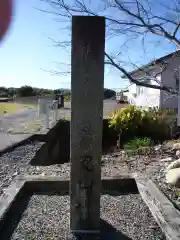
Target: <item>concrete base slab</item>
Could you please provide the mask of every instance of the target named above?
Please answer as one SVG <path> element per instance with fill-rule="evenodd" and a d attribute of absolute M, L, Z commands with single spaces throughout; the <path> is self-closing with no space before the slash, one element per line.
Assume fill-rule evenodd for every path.
<path fill-rule="evenodd" d="M 33 135 L 29 134 L 20 134 L 14 135 L 12 134 L 0 133 L 0 152 L 1 150 L 13 145 L 13 144 L 17 144 L 17 143 L 30 137 L 31 136 Z"/>
<path fill-rule="evenodd" d="M 1 155 L 9 151 L 14 148 L 24 144 L 34 139 L 34 135 L 30 134 L 23 134 L 13 135 L 2 133 L 0 133 L 0 155 Z"/>
<path fill-rule="evenodd" d="M 40 195 L 65 195 L 69 194 L 69 183 L 70 183 L 69 179 L 64 179 L 60 177 L 46 176 L 39 176 L 20 176 L 16 177 L 13 183 L 6 191 L 3 195 L 0 200 L 0 233 L 1 239 L 10 239 L 20 219 L 28 204 L 29 200 L 33 194 Z M 131 192 L 138 193 L 138 191 L 135 180 L 131 175 L 122 175 L 115 178 L 102 178 L 102 193 L 106 194 L 110 191 L 116 191 L 120 194 L 127 194 Z"/>
<path fill-rule="evenodd" d="M 0 200 L 0 232 L 1 240 L 7 240 L 11 238 L 15 232 L 16 228 L 21 220 L 23 214 L 27 208 L 30 200 L 33 195 L 42 195 L 51 196 L 55 195 L 60 196 L 65 196 L 69 194 L 69 179 L 64 179 L 60 177 L 46 176 L 36 176 L 38 175 L 30 176 L 22 175 L 16 177 L 13 183 L 2 196 Z M 112 177 L 102 178 L 102 184 L 101 193 L 106 195 L 117 196 L 124 194 L 140 194 L 142 198 L 154 217 L 162 231 L 168 239 L 174 240 L 178 240 L 180 235 L 179 227 L 179 223 L 174 224 L 175 219 L 179 219 L 180 213 L 160 191 L 151 180 L 146 177 L 135 174 L 121 174 L 120 176 Z M 120 233 L 115 231 L 111 225 L 101 219 L 100 230 L 100 236 L 92 236 L 92 233 L 77 233 L 80 235 L 87 235 L 86 238 L 80 238 L 83 239 L 129 239 Z M 66 230 L 71 234 L 70 228 Z M 80 239 L 74 237 L 70 239 Z M 103 233 L 105 237 L 101 237 Z M 75 237 L 78 236 L 76 232 Z M 169 239 L 168 236 L 172 236 Z"/>

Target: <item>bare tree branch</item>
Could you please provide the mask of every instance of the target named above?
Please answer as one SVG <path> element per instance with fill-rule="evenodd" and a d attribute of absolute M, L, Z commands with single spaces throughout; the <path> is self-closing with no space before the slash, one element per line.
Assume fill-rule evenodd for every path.
<path fill-rule="evenodd" d="M 175 37 L 177 33 L 180 26 L 180 24 L 179 22 L 175 28 L 173 35 L 173 37 Z"/>
<path fill-rule="evenodd" d="M 149 35 L 156 37 L 157 36 L 180 48 L 180 41 L 179 37 L 180 29 L 180 0 L 174 0 L 176 4 L 168 6 L 163 3 L 159 3 L 162 11 L 157 16 L 156 6 L 155 8 L 156 1 L 142 0 L 127 0 L 129 1 L 117 0 L 110 1 L 102 0 L 97 2 L 102 4 L 102 6 L 95 10 L 93 4 L 88 4 L 88 2 L 83 0 L 65 1 L 67 0 L 42 0 L 50 4 L 56 10 L 51 12 L 55 14 L 61 18 L 70 19 L 72 15 L 106 16 L 107 39 L 111 42 L 114 38 L 125 39 L 115 54 L 110 54 L 110 52 L 106 51 L 105 56 L 105 64 L 115 68 L 125 75 L 129 80 L 131 82 L 137 85 L 161 90 L 173 94 L 177 94 L 176 89 L 165 86 L 157 79 L 157 75 L 162 73 L 165 70 L 166 66 L 162 64 L 160 71 L 154 75 L 148 76 L 145 71 L 143 77 L 138 79 L 134 78 L 132 74 L 130 74 L 124 62 L 121 58 L 123 54 L 123 48 L 127 47 L 130 41 L 136 41 L 141 39 L 143 48 L 145 49 L 144 53 L 148 52 L 146 47 Z M 67 50 L 70 46 L 71 42 L 67 40 L 63 41 L 53 41 L 54 45 Z M 143 78 L 149 78 L 151 80 L 153 79 L 159 85 L 143 82 Z M 49 13 L 50 12 L 45 10 L 40 10 Z M 116 58 L 110 57 L 112 56 L 116 56 Z"/>
<path fill-rule="evenodd" d="M 140 81 L 137 80 L 130 75 L 132 74 L 130 74 L 123 68 L 117 64 L 116 63 L 109 55 L 105 53 L 105 55 L 108 59 L 109 60 L 109 64 L 113 65 L 114 66 L 122 72 L 131 82 L 136 84 L 140 86 L 147 87 L 155 89 L 157 89 L 161 90 L 166 91 L 173 94 L 177 94 L 177 91 L 174 90 L 168 87 L 164 86 L 159 86 L 150 84 Z M 108 62 L 105 63 L 108 64 Z"/>

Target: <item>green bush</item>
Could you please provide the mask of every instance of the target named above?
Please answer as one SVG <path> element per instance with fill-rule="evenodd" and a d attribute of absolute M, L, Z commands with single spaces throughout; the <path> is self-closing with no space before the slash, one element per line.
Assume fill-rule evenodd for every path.
<path fill-rule="evenodd" d="M 109 123 L 109 127 L 115 129 L 117 133 L 121 135 L 121 138 L 125 138 L 125 141 L 128 141 L 129 139 L 133 139 L 136 137 L 147 137 L 152 139 L 153 140 L 164 140 L 170 137 L 170 124 L 172 120 L 176 113 L 172 110 L 160 110 L 156 108 L 152 108 L 146 109 L 138 108 L 134 106 L 128 106 L 123 108 L 122 108 L 115 111 L 110 118 Z"/>
<path fill-rule="evenodd" d="M 24 85 L 25 86 L 21 86 L 18 90 L 18 94 L 20 97 L 24 97 L 35 96 L 36 94 L 35 89 L 34 88 L 30 86 Z"/>
<path fill-rule="evenodd" d="M 112 115 L 109 122 L 109 126 L 114 128 L 117 132 L 129 131 L 134 132 L 139 126 L 142 120 L 142 110 L 133 106 L 129 106 L 122 108 L 115 111 Z"/>
<path fill-rule="evenodd" d="M 127 143 L 123 145 L 123 148 L 127 150 L 135 150 L 140 148 L 141 147 L 148 147 L 152 145 L 152 142 L 150 138 L 136 138 L 132 140 L 131 140 Z"/>
<path fill-rule="evenodd" d="M 142 110 L 143 114 L 142 121 L 139 130 L 139 135 L 142 136 L 146 136 L 152 138 L 150 139 L 159 140 L 164 140 L 170 138 L 171 138 L 171 133 L 170 128 L 176 114 L 173 110 L 167 109 L 160 109 L 154 108 L 150 108 L 146 110 Z"/>

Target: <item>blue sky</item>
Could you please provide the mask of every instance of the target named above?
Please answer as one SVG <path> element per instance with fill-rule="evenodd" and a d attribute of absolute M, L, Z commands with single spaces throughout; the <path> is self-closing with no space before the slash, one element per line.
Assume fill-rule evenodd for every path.
<path fill-rule="evenodd" d="M 4 40 L 0 45 L 0 85 L 11 87 L 19 87 L 22 85 L 30 85 L 36 87 L 49 88 L 53 89 L 70 87 L 70 76 L 66 76 L 62 75 L 58 76 L 52 76 L 47 70 L 58 70 L 59 68 L 58 62 L 65 63 L 70 63 L 70 59 L 68 54 L 60 48 L 54 46 L 50 38 L 57 40 L 66 39 L 68 36 L 68 31 L 62 30 L 60 29 L 64 26 L 62 22 L 57 22 L 57 17 L 50 14 L 43 13 L 32 7 L 49 10 L 47 5 L 39 0 L 14 0 L 15 4 L 14 15 L 14 19 L 10 29 Z M 154 56 L 158 57 L 170 52 L 173 48 L 165 43 L 160 45 L 155 46 L 149 43 L 149 51 L 145 58 L 142 59 L 141 52 L 141 43 L 136 43 L 136 46 L 129 47 L 122 55 L 126 60 L 130 58 L 133 62 L 142 63 L 148 62 Z M 105 73 L 105 87 L 110 88 L 124 88 L 128 83 L 123 80 L 121 80 L 119 72 L 115 70 L 106 68 Z M 115 52 L 119 46 L 120 41 L 122 44 L 123 39 L 115 38 L 114 39 L 106 42 L 106 48 L 110 51 Z"/>

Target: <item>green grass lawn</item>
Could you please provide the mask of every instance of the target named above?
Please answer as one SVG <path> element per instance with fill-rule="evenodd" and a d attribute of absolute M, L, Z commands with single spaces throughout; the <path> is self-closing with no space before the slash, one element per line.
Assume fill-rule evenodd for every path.
<path fill-rule="evenodd" d="M 27 109 L 31 109 L 35 107 L 37 107 L 37 105 L 29 104 L 24 104 L 10 103 L 6 103 L 0 102 L 0 115 L 8 114 L 21 111 Z"/>
<path fill-rule="evenodd" d="M 10 113 L 18 111 L 19 107 L 18 109 L 18 105 L 11 103 L 0 103 L 0 115 L 7 114 L 5 113 Z"/>

